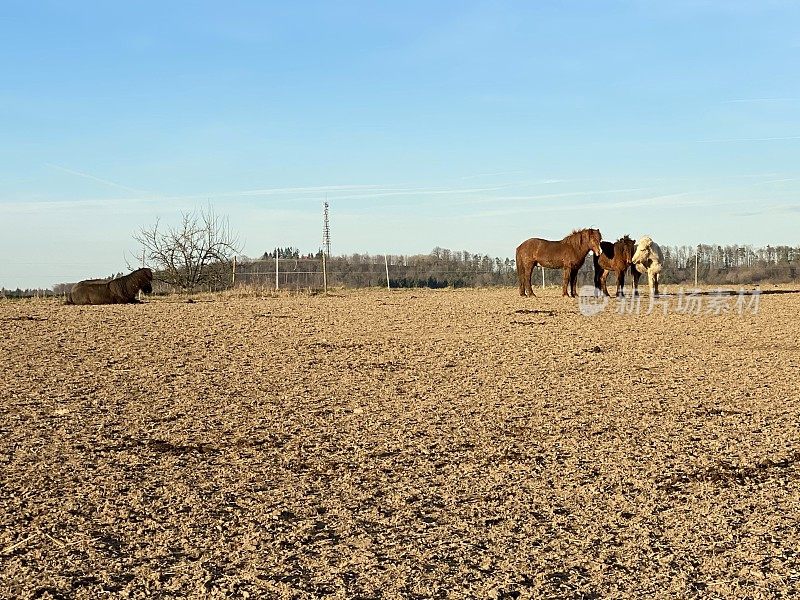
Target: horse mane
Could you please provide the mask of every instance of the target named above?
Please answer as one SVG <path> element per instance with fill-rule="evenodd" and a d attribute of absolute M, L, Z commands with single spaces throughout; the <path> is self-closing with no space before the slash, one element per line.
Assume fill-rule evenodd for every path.
<path fill-rule="evenodd" d="M 588 228 L 582 228 L 580 229 L 575 229 L 569 234 L 563 238 L 565 240 L 573 236 L 580 235 L 586 232 L 590 231 L 590 229 Z"/>
<path fill-rule="evenodd" d="M 588 228 L 584 228 L 580 229 L 575 229 L 560 241 L 574 245 L 579 244 L 582 237 L 590 231 Z"/>

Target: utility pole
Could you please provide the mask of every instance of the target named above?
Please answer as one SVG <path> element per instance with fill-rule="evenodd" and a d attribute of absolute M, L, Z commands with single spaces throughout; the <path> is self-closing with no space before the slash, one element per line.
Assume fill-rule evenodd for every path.
<path fill-rule="evenodd" d="M 330 257 L 330 238 L 329 215 L 329 205 L 327 201 L 327 193 L 326 198 L 323 204 L 323 236 L 322 243 L 323 247 L 322 252 L 323 282 L 324 293 L 327 294 L 327 268 L 326 259 Z"/>
<path fill-rule="evenodd" d="M 700 245 L 698 245 L 696 249 L 695 262 L 695 271 L 694 284 L 696 288 L 698 285 L 698 271 L 699 257 Z"/>
<path fill-rule="evenodd" d="M 323 251 L 328 258 L 330 258 L 330 237 L 329 214 L 329 205 L 327 201 L 327 194 L 326 199 L 323 204 L 323 216 L 324 220 L 323 227 Z"/>

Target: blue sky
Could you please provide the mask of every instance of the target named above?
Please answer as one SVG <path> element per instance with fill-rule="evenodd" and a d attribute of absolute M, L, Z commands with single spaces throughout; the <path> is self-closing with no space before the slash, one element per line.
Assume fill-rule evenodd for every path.
<path fill-rule="evenodd" d="M 0 19 L 0 287 L 45 286 L 125 270 L 125 259 L 137 251 L 131 235 L 140 226 L 176 221 L 180 211 L 212 204 L 240 232 L 246 255 L 255 256 L 276 245 L 315 251 L 320 245 L 322 200 L 330 200 L 333 253 L 427 253 L 435 246 L 511 257 L 518 242 L 533 236 L 559 238 L 576 226 L 599 226 L 607 239 L 648 234 L 663 244 L 729 243 L 800 245 L 800 3 L 772 1 L 629 1 L 613 2 L 225 2 L 3 2 Z"/>

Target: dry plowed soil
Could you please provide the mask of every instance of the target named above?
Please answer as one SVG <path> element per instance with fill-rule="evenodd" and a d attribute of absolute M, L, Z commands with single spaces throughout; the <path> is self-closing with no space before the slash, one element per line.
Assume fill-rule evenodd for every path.
<path fill-rule="evenodd" d="M 690 313 L 677 297 L 665 300 L 647 315 L 647 293 L 640 314 L 617 310 L 617 299 L 593 316 L 582 315 L 576 302 L 551 289 L 526 300 L 510 288 L 477 290 L 343 291 L 328 295 L 217 296 L 152 298 L 139 305 L 78 307 L 50 300 L 0 301 L 0 597 L 9 598 L 576 598 L 775 598 L 800 594 L 800 293 L 763 294 L 757 306 L 707 303 Z"/>

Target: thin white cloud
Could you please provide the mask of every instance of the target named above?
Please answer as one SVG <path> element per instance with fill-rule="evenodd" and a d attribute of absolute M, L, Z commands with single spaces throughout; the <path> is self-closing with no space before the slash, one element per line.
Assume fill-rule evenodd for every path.
<path fill-rule="evenodd" d="M 489 173 L 480 173 L 461 177 L 460 179 L 465 180 L 480 178 L 493 177 L 508 175 L 512 175 L 525 173 L 525 170 L 516 170 L 514 171 L 505 171 Z M 552 180 L 553 183 L 557 180 Z"/>
<path fill-rule="evenodd" d="M 104 208 L 114 204 L 118 204 L 121 199 L 102 199 L 100 200 L 86 200 L 42 201 L 38 200 L 34 201 L 30 201 L 0 202 L 0 214 L 4 213 L 9 214 L 34 214 L 51 212 L 57 210 L 69 210 L 85 208 Z"/>
<path fill-rule="evenodd" d="M 711 205 L 719 202 L 703 199 L 686 198 L 695 192 L 681 192 L 672 194 L 661 195 L 622 201 L 602 201 L 577 204 L 543 205 L 519 207 L 501 210 L 483 211 L 476 213 L 462 215 L 462 218 L 479 218 L 548 212 L 599 210 L 615 210 L 657 206 L 661 205 L 680 206 Z"/>
<path fill-rule="evenodd" d="M 511 187 L 515 184 L 506 184 L 497 186 L 464 188 L 454 187 L 410 187 L 382 185 L 339 185 L 304 187 L 272 188 L 218 192 L 209 192 L 198 194 L 171 196 L 160 196 L 154 199 L 161 201 L 228 198 L 287 196 L 291 199 L 302 200 L 321 199 L 320 194 L 330 193 L 329 200 L 347 200 L 370 199 L 395 196 L 424 195 L 446 195 L 463 193 L 470 194 L 495 191 Z"/>
<path fill-rule="evenodd" d="M 760 103 L 793 102 L 796 101 L 796 98 L 786 97 L 763 97 L 761 98 L 744 98 L 727 100 L 722 102 L 724 104 L 747 104 L 751 103 L 755 104 Z"/>
<path fill-rule="evenodd" d="M 417 197 L 462 194 L 469 194 L 482 193 L 507 189 L 517 184 L 505 184 L 499 186 L 468 188 L 439 188 L 433 187 L 403 188 L 391 190 L 380 190 L 370 191 L 360 194 L 341 195 L 333 198 L 337 200 L 349 199 L 370 199 L 382 197 L 399 196 L 413 196 Z"/>
<path fill-rule="evenodd" d="M 339 215 L 347 205 L 347 201 L 354 201 L 353 207 L 359 215 L 377 206 L 382 210 L 407 209 L 412 202 L 417 206 L 425 205 L 431 208 L 486 205 L 506 203 L 512 205 L 471 213 L 468 208 L 459 217 L 466 218 L 523 214 L 528 212 L 633 207 L 654 205 L 666 198 L 684 198 L 689 192 L 639 199 L 629 199 L 629 194 L 646 191 L 649 187 L 639 187 L 585 190 L 540 194 L 515 193 L 540 183 L 535 181 L 491 186 L 459 187 L 410 186 L 378 184 L 346 184 L 266 188 L 180 195 L 166 195 L 150 194 L 127 197 L 85 199 L 43 200 L 0 202 L 0 213 L 32 214 L 55 211 L 90 210 L 110 210 L 134 213 L 153 212 L 153 204 L 165 209 L 164 202 L 173 210 L 190 210 L 197 201 L 221 201 L 238 198 L 271 198 L 268 204 L 259 203 L 258 210 L 270 212 L 278 207 L 276 201 L 296 214 L 303 212 L 311 214 L 312 202 L 321 202 L 325 193 L 331 202 L 344 201 L 339 206 Z M 774 176 L 771 180 L 749 184 L 755 186 L 795 181 L 795 178 L 773 178 L 780 173 L 766 173 L 747 177 Z M 542 202 L 582 197 L 590 199 L 585 203 L 578 205 L 560 202 L 542 207 Z M 693 194 L 718 195 L 724 189 L 693 190 Z M 403 199 L 389 204 L 385 203 L 376 204 L 372 201 L 393 197 Z M 599 199 L 614 194 L 625 195 L 626 199 L 612 201 Z M 520 203 L 537 203 L 536 206 L 519 206 Z M 79 173 L 92 179 L 100 179 L 88 174 Z M 64 167 L 51 166 L 71 172 Z M 598 198 L 597 202 L 592 201 L 593 196 Z"/>
<path fill-rule="evenodd" d="M 797 179 L 793 178 L 786 178 L 782 179 L 776 179 L 759 182 L 758 182 L 752 185 L 765 185 L 770 184 L 790 182 L 797 181 Z"/>
<path fill-rule="evenodd" d="M 389 188 L 379 185 L 339 185 L 273 188 L 201 193 L 178 195 L 166 195 L 146 192 L 111 182 L 94 176 L 55 165 L 48 166 L 82 177 L 102 182 L 139 194 L 135 196 L 92 199 L 39 200 L 24 201 L 0 202 L 0 210 L 6 211 L 30 213 L 61 208 L 68 209 L 85 207 L 92 208 L 117 208 L 137 204 L 151 204 L 167 202 L 206 201 L 224 198 L 282 196 L 300 196 L 307 200 L 309 196 L 319 195 L 328 192 L 371 190 L 379 191 L 389 189 L 395 190 L 401 188 Z"/>
<path fill-rule="evenodd" d="M 80 177 L 139 194 L 147 194 L 149 199 L 163 200 L 208 198 L 221 197 L 238 197 L 295 194 L 306 194 L 361 190 L 394 190 L 404 189 L 399 186 L 388 186 L 384 184 L 352 184 L 292 187 L 266 188 L 243 190 L 199 193 L 182 195 L 166 195 L 131 187 L 84 172 L 51 163 L 45 163 L 48 167 Z M 129 200 L 136 200 L 136 197 Z"/>
<path fill-rule="evenodd" d="M 757 138 L 732 138 L 710 139 L 706 139 L 696 140 L 696 143 L 717 143 L 740 142 L 750 142 L 775 141 L 800 140 L 800 135 L 796 136 L 765 137 Z"/>
<path fill-rule="evenodd" d="M 125 190 L 126 191 L 137 193 L 147 193 L 146 191 L 134 188 L 92 175 L 91 174 L 79 171 L 51 163 L 45 163 L 45 165 L 53 169 L 57 170 L 83 178 L 98 182 L 110 186 Z"/>
<path fill-rule="evenodd" d="M 392 196 L 416 196 L 484 193 L 508 188 L 511 184 L 499 186 L 466 188 L 402 187 L 397 186 L 359 185 L 338 185 L 274 188 L 202 193 L 182 195 L 164 195 L 150 194 L 142 196 L 90 199 L 42 200 L 0 202 L 0 210 L 13 212 L 32 213 L 57 209 L 102 208 L 129 208 L 133 205 L 160 204 L 167 202 L 187 202 L 235 198 L 281 197 L 299 201 L 322 200 L 321 194 L 328 192 L 331 200 L 360 199 L 366 200 Z M 87 174 L 80 174 L 91 178 L 97 179 Z"/>
<path fill-rule="evenodd" d="M 450 206 L 459 205 L 466 205 L 483 203 L 531 201 L 547 200 L 565 198 L 628 193 L 632 192 L 643 191 L 643 188 L 625 188 L 621 189 L 593 190 L 532 195 L 496 196 L 477 199 L 460 201 L 449 204 Z"/>
<path fill-rule="evenodd" d="M 280 188 L 269 188 L 227 192 L 208 193 L 200 196 L 224 197 L 243 196 L 261 196 L 274 195 L 295 194 L 318 193 L 343 191 L 375 189 L 379 190 L 386 189 L 386 185 L 362 184 L 355 185 L 336 185 Z"/>

